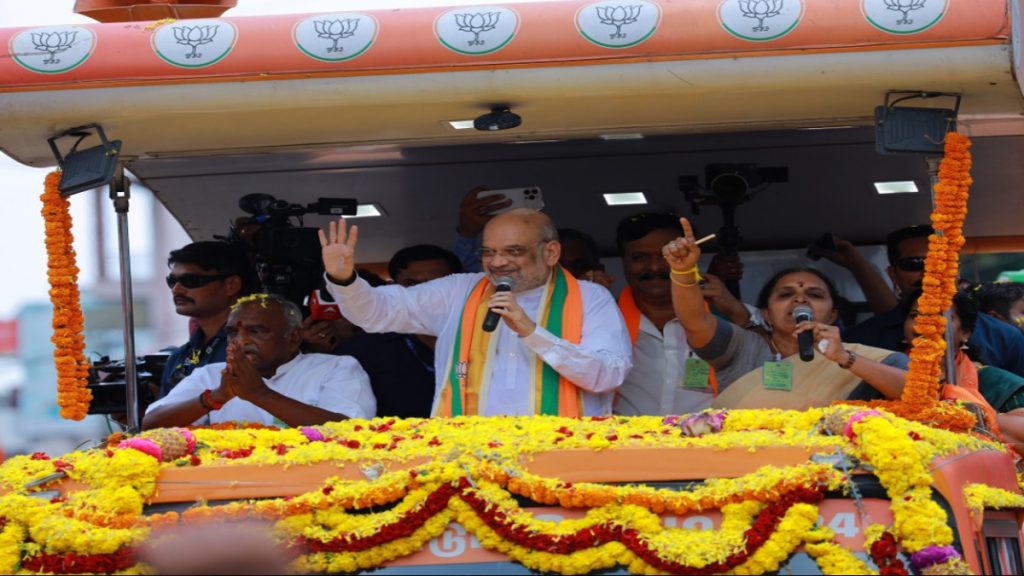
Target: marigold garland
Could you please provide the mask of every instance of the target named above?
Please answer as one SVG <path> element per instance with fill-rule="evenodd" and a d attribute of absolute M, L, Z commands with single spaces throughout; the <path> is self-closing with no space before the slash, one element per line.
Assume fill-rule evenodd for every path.
<path fill-rule="evenodd" d="M 915 321 L 916 336 L 910 354 L 910 364 L 902 397 L 896 401 L 873 401 L 867 405 L 881 407 L 901 417 L 956 431 L 965 432 L 971 430 L 975 423 L 974 415 L 954 404 L 939 401 L 939 392 L 943 371 L 942 365 L 947 346 L 944 338 L 946 325 L 945 311 L 951 306 L 959 271 L 959 252 L 965 242 L 963 227 L 967 212 L 969 189 L 973 181 L 970 175 L 972 164 L 970 138 L 951 131 L 946 135 L 943 158 L 939 168 L 939 180 L 934 189 L 934 209 L 930 218 L 936 233 L 930 236 L 922 287 L 922 294 L 918 301 L 919 314 Z"/>
<path fill-rule="evenodd" d="M 60 171 L 55 171 L 46 175 L 45 190 L 41 197 L 43 204 L 42 215 L 44 219 L 46 237 L 45 242 L 48 261 L 48 276 L 51 287 L 49 293 L 53 308 L 52 325 L 53 329 L 54 359 L 57 374 L 58 402 L 61 417 L 71 420 L 82 420 L 87 414 L 92 395 L 87 386 L 89 364 L 85 356 L 84 323 L 77 280 L 79 270 L 76 265 L 76 255 L 73 247 L 72 224 L 69 201 L 59 192 Z"/>
<path fill-rule="evenodd" d="M 997 510 L 1010 508 L 1015 509 L 1024 509 L 1024 495 L 1013 493 L 1003 489 L 980 484 L 968 484 L 963 490 L 968 509 L 974 512 L 980 512 L 986 509 L 992 509 Z"/>
<path fill-rule="evenodd" d="M 829 452 L 838 449 L 871 465 L 892 499 L 893 522 L 891 539 L 868 539 L 882 573 L 899 574 L 899 545 L 930 570 L 956 569 L 958 560 L 945 548 L 952 539 L 943 511 L 922 496 L 931 490 L 930 461 L 965 450 L 1001 449 L 1000 445 L 902 420 L 881 411 L 855 413 L 849 406 L 804 411 L 729 411 L 719 432 L 696 438 L 681 436 L 678 428 L 656 417 L 592 419 L 463 417 L 458 419 L 345 421 L 302 430 L 248 429 L 194 430 L 196 452 L 189 454 L 189 435 L 178 429 L 143 436 L 159 446 L 161 458 L 178 453 L 177 461 L 159 462 L 151 445 L 118 439 L 108 447 L 50 458 L 42 454 L 15 457 L 0 466 L 0 483 L 12 490 L 0 500 L 0 565 L 61 572 L 56 559 L 69 558 L 80 571 L 142 571 L 143 564 L 129 565 L 135 550 L 157 526 L 255 519 L 272 521 L 277 539 L 296 557 L 292 565 L 299 571 L 351 571 L 370 568 L 413 553 L 456 520 L 487 549 L 498 551 L 530 568 L 542 572 L 579 573 L 624 566 L 633 572 L 756 573 L 774 570 L 802 545 L 825 573 L 860 572 L 865 564 L 836 543 L 831 531 L 815 526 L 823 491 L 841 491 L 847 483 L 844 473 L 812 460 L 793 466 L 769 466 L 735 479 L 712 479 L 687 491 L 566 482 L 529 473 L 520 463 L 534 452 L 567 448 L 598 450 L 608 446 L 728 448 L 782 444 Z M 318 488 L 296 497 L 233 502 L 223 506 L 196 505 L 183 512 L 143 516 L 142 510 L 161 468 L 183 466 L 229 466 L 245 463 L 299 465 L 332 460 L 340 465 L 407 460 L 424 455 L 431 460 L 415 468 L 385 471 L 364 482 L 329 478 Z M 32 497 L 22 485 L 60 470 L 87 488 L 52 501 Z M 712 532 L 663 526 L 659 513 L 685 514 L 705 510 L 721 510 L 723 522 Z M 517 496 L 585 511 L 582 518 L 551 522 L 518 505 Z"/>

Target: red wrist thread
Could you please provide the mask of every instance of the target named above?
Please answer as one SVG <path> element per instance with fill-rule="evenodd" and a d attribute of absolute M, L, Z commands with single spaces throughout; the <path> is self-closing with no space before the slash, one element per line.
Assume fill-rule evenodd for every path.
<path fill-rule="evenodd" d="M 201 395 L 201 402 L 206 409 L 213 411 L 219 410 L 223 407 L 224 403 L 218 402 L 213 398 L 212 394 L 212 390 L 206 389 Z"/>

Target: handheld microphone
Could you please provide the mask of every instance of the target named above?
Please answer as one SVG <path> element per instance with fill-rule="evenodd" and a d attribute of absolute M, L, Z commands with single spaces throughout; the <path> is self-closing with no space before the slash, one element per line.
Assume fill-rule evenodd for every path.
<path fill-rule="evenodd" d="M 496 328 L 501 318 L 501 316 L 492 309 L 489 309 L 483 321 L 482 328 L 485 332 L 493 332 Z M 514 286 L 514 278 L 507 276 L 502 276 L 495 279 L 495 292 L 508 292 L 512 290 Z"/>
<path fill-rule="evenodd" d="M 805 331 L 798 335 L 799 356 L 802 361 L 808 362 L 814 359 L 813 340 L 813 331 Z M 809 321 L 813 320 L 813 311 L 809 306 L 803 305 L 795 307 L 792 313 L 793 318 L 796 323 Z"/>

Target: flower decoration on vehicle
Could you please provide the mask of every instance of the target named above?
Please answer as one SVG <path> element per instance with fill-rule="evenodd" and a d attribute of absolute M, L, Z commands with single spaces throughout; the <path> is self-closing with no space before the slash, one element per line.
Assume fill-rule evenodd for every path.
<path fill-rule="evenodd" d="M 735 478 L 717 478 L 678 492 L 646 486 L 575 483 L 534 475 L 522 464 L 539 451 L 642 447 L 745 448 L 786 444 L 814 451 L 845 451 L 871 466 L 891 499 L 892 525 L 875 527 L 870 553 L 884 574 L 898 574 L 900 549 L 925 571 L 959 566 L 948 552 L 952 537 L 944 511 L 931 501 L 929 465 L 934 459 L 966 449 L 999 448 L 974 437 L 933 429 L 880 412 L 839 407 L 805 412 L 773 410 L 705 412 L 702 418 L 479 418 L 348 421 L 298 429 L 236 428 L 152 431 L 132 438 L 117 437 L 105 448 L 73 453 L 54 460 L 42 454 L 13 457 L 0 467 L 0 489 L 12 490 L 0 498 L 0 568 L 19 567 L 26 571 L 107 573 L 144 570 L 133 554 L 156 527 L 249 519 L 272 520 L 276 537 L 294 557 L 293 567 L 300 572 L 352 572 L 412 554 L 456 521 L 486 549 L 498 550 L 531 569 L 544 572 L 583 573 L 622 566 L 636 573 L 761 573 L 775 571 L 802 545 L 825 573 L 871 573 L 870 567 L 839 542 L 832 530 L 817 525 L 823 498 L 849 487 L 847 472 L 812 460 L 789 466 L 767 466 Z M 200 502 L 182 512 L 142 515 L 144 503 L 156 493 L 158 474 L 165 468 L 183 466 L 298 466 L 329 461 L 341 466 L 379 462 L 383 472 L 363 480 L 327 479 L 313 490 L 293 497 L 241 500 L 214 507 Z M 48 501 L 33 495 L 27 484 L 60 470 L 83 488 Z M 722 519 L 712 532 L 664 524 L 659 515 L 692 513 L 718 509 Z M 583 512 L 583 516 L 555 522 L 518 504 L 521 498 Z M 680 426 L 710 428 L 697 437 L 680 434 Z M 850 436 L 829 433 L 825 421 L 850 430 Z"/>
<path fill-rule="evenodd" d="M 951 306 L 959 271 L 959 252 L 964 244 L 963 227 L 967 212 L 967 202 L 972 181 L 970 174 L 972 163 L 969 138 L 951 131 L 946 136 L 943 159 L 939 168 L 939 181 L 934 188 L 934 209 L 931 218 L 936 233 L 930 236 L 921 296 L 918 301 L 918 315 L 915 321 L 915 331 L 918 335 L 914 340 L 910 355 L 910 364 L 902 398 L 894 402 L 881 401 L 868 403 L 872 406 L 881 407 L 902 417 L 961 432 L 971 430 L 975 424 L 975 416 L 954 404 L 939 401 L 939 392 L 943 371 L 942 363 L 947 348 L 945 339 L 946 319 L 944 313 Z"/>
<path fill-rule="evenodd" d="M 59 191 L 60 172 L 54 171 L 47 175 L 45 182 L 45 190 L 41 198 L 43 205 L 42 214 L 45 226 L 48 275 L 51 288 L 49 292 L 53 308 L 52 325 L 53 329 L 54 359 L 57 375 L 58 396 L 57 400 L 61 416 L 66 419 L 81 420 L 86 416 L 93 395 L 87 387 L 89 364 L 85 357 L 84 318 L 81 307 L 77 276 L 79 271 L 73 246 L 72 221 L 69 202 Z"/>

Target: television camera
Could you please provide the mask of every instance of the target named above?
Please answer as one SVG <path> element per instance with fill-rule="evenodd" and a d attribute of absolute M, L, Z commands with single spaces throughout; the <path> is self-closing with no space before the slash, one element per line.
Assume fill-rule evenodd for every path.
<path fill-rule="evenodd" d="M 318 236 L 318 228 L 303 226 L 302 217 L 308 214 L 335 216 L 356 215 L 358 200 L 341 198 L 319 198 L 317 202 L 304 205 L 287 202 L 266 194 L 249 194 L 239 199 L 239 208 L 251 215 L 242 226 L 236 226 L 229 237 L 232 241 L 242 241 L 248 244 L 254 259 L 255 270 L 265 291 L 280 294 L 302 307 L 313 292 L 321 291 L 321 296 L 316 302 L 323 302 L 326 296 L 322 291 L 324 270 L 321 258 L 321 248 Z"/>
<path fill-rule="evenodd" d="M 103 356 L 89 366 L 87 387 L 92 392 L 92 399 L 88 410 L 88 414 L 123 414 L 127 412 L 127 402 L 126 398 L 127 384 L 125 360 L 112 360 L 107 356 Z M 168 354 L 155 354 L 136 358 L 136 370 L 139 405 L 139 414 L 144 414 L 147 407 L 158 398 L 162 374 L 168 358 Z"/>

